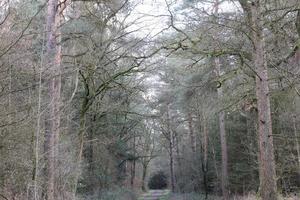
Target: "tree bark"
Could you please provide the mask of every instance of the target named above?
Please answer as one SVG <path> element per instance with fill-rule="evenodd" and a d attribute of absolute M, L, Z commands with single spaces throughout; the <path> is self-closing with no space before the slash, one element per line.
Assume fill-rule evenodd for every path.
<path fill-rule="evenodd" d="M 300 64 L 300 10 L 298 10 L 297 14 L 296 23 L 295 23 L 298 35 L 298 45 L 297 43 L 298 48 L 295 56 L 296 60 L 296 62 L 299 66 Z"/>
<path fill-rule="evenodd" d="M 217 162 L 215 150 L 213 145 L 211 149 L 212 149 L 212 154 L 214 163 L 214 167 L 217 180 L 220 180 L 219 172 L 217 164 Z"/>
<path fill-rule="evenodd" d="M 221 110 L 218 114 L 219 123 L 219 127 L 221 144 L 221 150 L 222 162 L 221 173 L 222 171 L 221 177 L 221 181 L 222 195 L 224 200 L 228 200 L 229 198 L 229 190 L 228 171 L 228 157 L 227 142 L 225 126 L 225 111 Z M 219 58 L 214 58 L 215 69 L 215 73 L 217 77 L 221 76 L 220 62 Z M 219 102 L 220 102 L 223 96 L 223 92 L 222 85 L 221 83 L 220 85 L 217 89 L 217 93 Z"/>
<path fill-rule="evenodd" d="M 208 135 L 207 122 L 205 117 L 203 117 L 203 147 L 204 163 L 205 171 L 207 171 L 208 155 Z"/>
<path fill-rule="evenodd" d="M 227 142 L 225 128 L 225 114 L 223 110 L 220 114 L 219 112 L 219 119 L 220 133 L 221 143 L 222 161 L 222 177 L 221 179 L 223 200 L 227 200 L 229 199 L 229 191 L 228 171 L 228 157 L 227 146 Z"/>
<path fill-rule="evenodd" d="M 202 143 L 203 151 L 202 171 L 203 171 L 203 179 L 205 190 L 205 199 L 209 198 L 208 197 L 208 179 L 207 181 L 208 173 L 207 175 L 208 171 L 208 137 L 207 122 L 205 116 L 203 116 L 203 139 Z"/>
<path fill-rule="evenodd" d="M 46 200 L 55 200 L 55 157 L 56 147 L 58 142 L 60 122 L 60 114 L 59 110 L 60 102 L 61 78 L 60 66 L 61 60 L 61 48 L 59 44 L 58 46 L 56 35 L 57 37 L 58 29 L 60 22 L 59 15 L 57 11 L 58 5 L 58 0 L 49 0 L 47 10 L 46 25 L 47 39 L 46 48 L 47 67 L 50 79 L 47 82 L 47 90 L 49 102 L 45 126 L 45 153 L 46 167 L 45 171 L 46 179 Z"/>
<path fill-rule="evenodd" d="M 91 126 L 88 132 L 87 133 L 87 137 L 88 141 L 86 146 L 84 149 L 84 155 L 88 164 L 88 190 L 91 192 L 96 192 L 96 184 L 95 175 L 94 156 L 94 142 L 93 144 L 94 135 L 96 120 L 96 114 L 94 114 L 91 118 Z"/>
<path fill-rule="evenodd" d="M 146 177 L 147 173 L 148 163 L 144 163 L 141 165 L 143 165 L 142 180 L 142 191 L 144 191 L 145 193 L 146 189 Z"/>
<path fill-rule="evenodd" d="M 218 113 L 219 122 L 219 126 L 221 145 L 221 155 L 222 159 L 221 176 L 221 182 L 222 194 L 223 200 L 229 200 L 229 191 L 228 170 L 228 159 L 227 142 L 225 126 L 225 112 L 226 111 L 222 110 Z M 216 77 L 219 78 L 222 74 L 221 69 L 221 65 L 219 57 L 215 57 L 214 59 L 215 71 Z M 223 95 L 223 91 L 222 84 L 221 82 L 217 89 L 217 94 L 219 103 L 221 102 Z M 216 0 L 215 3 L 214 8 L 214 12 L 216 16 L 218 16 L 219 8 L 219 4 L 222 3 L 218 0 Z"/>
<path fill-rule="evenodd" d="M 191 148 L 193 153 L 197 152 L 196 151 L 196 143 L 194 131 L 193 126 L 193 120 L 191 112 L 189 112 L 188 115 L 188 124 L 190 135 Z"/>
<path fill-rule="evenodd" d="M 42 98 L 41 100 L 42 92 L 42 80 L 43 62 L 43 58 L 44 44 L 44 40 L 43 38 L 43 43 L 41 57 L 41 65 L 39 71 L 39 79 L 38 96 L 37 115 L 37 122 L 36 129 L 34 137 L 34 167 L 33 172 L 34 196 L 34 200 L 37 200 L 38 198 L 38 184 L 37 180 L 39 163 L 39 141 L 40 133 L 41 125 L 40 127 L 41 117 L 41 104 Z"/>
<path fill-rule="evenodd" d="M 263 200 L 277 200 L 277 190 L 276 177 L 275 164 L 274 153 L 271 115 L 269 90 L 268 79 L 268 75 L 265 51 L 264 50 L 264 39 L 262 23 L 261 0 L 255 0 L 251 5 L 252 24 L 253 24 L 252 30 L 252 34 L 254 46 L 254 50 L 253 54 L 255 67 L 256 71 L 256 95 L 257 99 L 258 119 L 259 152 L 260 156 L 260 166 L 261 171 L 260 178 L 260 190 L 261 196 Z"/>
<path fill-rule="evenodd" d="M 170 131 L 169 149 L 170 153 L 169 151 L 170 163 L 170 168 L 171 184 L 171 188 L 172 192 L 175 192 L 175 184 L 174 169 L 174 158 L 173 151 L 174 147 L 173 140 L 173 133 L 174 132 Z"/>
<path fill-rule="evenodd" d="M 86 115 L 88 108 L 88 104 L 89 100 L 88 99 L 89 91 L 87 90 L 84 98 L 81 107 L 80 116 L 79 135 L 79 149 L 78 156 L 76 164 L 75 178 L 74 182 L 73 197 L 74 200 L 76 199 L 77 189 L 79 177 L 81 172 L 80 171 L 80 167 L 82 160 L 84 145 L 84 139 L 86 132 Z"/>
<path fill-rule="evenodd" d="M 131 175 L 130 184 L 132 189 L 134 188 L 134 184 L 136 173 L 136 160 L 134 159 L 131 164 Z M 135 155 L 133 155 L 135 158 L 136 154 L 136 136 L 134 136 L 133 141 L 133 152 L 134 150 L 133 154 Z"/>
<path fill-rule="evenodd" d="M 178 165 L 177 169 L 178 175 L 176 176 L 175 174 L 175 181 L 177 184 L 180 177 L 181 177 L 183 173 L 182 172 L 182 165 L 181 161 L 182 159 L 180 153 L 178 134 L 177 133 L 174 137 L 174 145 L 176 145 L 176 151 L 177 165 Z"/>
<path fill-rule="evenodd" d="M 169 106 L 168 104 L 167 115 L 167 124 L 168 128 L 169 142 L 169 157 L 170 161 L 169 165 L 170 169 L 171 187 L 172 192 L 175 192 L 175 185 L 174 168 L 174 156 L 173 152 L 174 148 L 174 137 L 173 132 L 171 128 L 171 122 L 169 110 Z"/>
<path fill-rule="evenodd" d="M 300 148 L 298 139 L 299 135 L 298 137 L 297 121 L 297 116 L 295 113 L 293 116 L 293 128 L 295 140 L 295 144 L 297 153 L 298 169 L 298 172 L 300 176 Z M 296 104 L 294 99 L 293 105 L 294 103 L 294 107 L 296 110 Z"/>
<path fill-rule="evenodd" d="M 257 112 L 255 109 L 251 108 L 248 112 L 248 116 L 246 116 L 246 121 L 247 135 L 249 139 L 249 143 L 248 150 L 249 148 L 249 153 L 248 160 L 249 158 L 249 163 L 252 163 L 250 172 L 251 182 L 250 180 L 251 185 L 251 189 L 255 191 L 258 188 L 255 188 L 257 180 L 257 160 L 259 160 L 258 149 L 257 142 L 258 138 L 257 133 L 257 120 L 256 122 L 257 116 Z"/>

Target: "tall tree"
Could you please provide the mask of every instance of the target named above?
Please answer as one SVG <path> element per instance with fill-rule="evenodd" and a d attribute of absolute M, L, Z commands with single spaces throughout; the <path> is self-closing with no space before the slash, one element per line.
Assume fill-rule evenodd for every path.
<path fill-rule="evenodd" d="M 240 2 L 248 18 L 252 32 L 252 38 L 254 46 L 253 55 L 253 59 L 255 67 L 256 75 L 256 96 L 257 100 L 258 120 L 258 134 L 259 152 L 260 184 L 260 192 L 262 199 L 267 200 L 277 200 L 277 188 L 276 177 L 275 164 L 274 151 L 272 129 L 271 111 L 270 104 L 270 93 L 268 79 L 268 73 L 265 49 L 265 42 L 263 29 L 264 19 L 262 10 L 264 1 L 260 0 L 256 0 L 251 2 L 240 0 Z"/>
<path fill-rule="evenodd" d="M 45 126 L 45 144 L 46 170 L 46 197 L 48 200 L 52 200 L 56 199 L 55 194 L 55 157 L 58 141 L 60 129 L 60 113 L 61 71 L 61 46 L 58 40 L 60 37 L 59 33 L 60 23 L 60 11 L 61 13 L 60 7 L 64 4 L 59 4 L 59 0 L 49 0 L 47 8 L 46 25 L 47 38 L 46 47 L 46 67 L 48 74 L 49 80 L 47 80 L 47 92 L 49 101 L 49 105 L 47 107 L 47 114 Z"/>
<path fill-rule="evenodd" d="M 261 175 L 260 179 L 260 183 L 261 195 L 264 200 L 277 200 L 277 189 L 276 178 L 275 163 L 273 142 L 272 127 L 271 113 L 270 102 L 270 94 L 268 82 L 268 72 L 265 52 L 264 47 L 265 43 L 264 39 L 263 26 L 262 1 L 260 0 L 255 0 L 251 5 L 252 20 L 253 26 L 253 33 L 254 50 L 253 57 L 257 75 L 256 78 L 256 91 L 258 114 L 258 130 L 259 140 L 260 162 Z"/>
<path fill-rule="evenodd" d="M 170 114 L 170 106 L 168 103 L 166 113 L 167 128 L 166 137 L 168 138 L 169 146 L 169 157 L 170 161 L 169 165 L 170 169 L 171 187 L 171 189 L 174 193 L 175 189 L 175 180 L 174 163 L 174 139 L 175 139 L 173 130 L 172 129 L 172 122 Z"/>
<path fill-rule="evenodd" d="M 220 107 L 221 110 L 219 111 L 218 115 L 219 125 L 219 129 L 221 145 L 222 164 L 221 169 L 222 174 L 221 181 L 221 185 L 223 198 L 224 200 L 228 200 L 229 198 L 229 191 L 228 170 L 228 157 L 227 142 L 225 126 L 225 111 L 224 109 Z M 217 77 L 218 80 L 222 75 L 221 62 L 219 57 L 214 57 L 213 62 L 216 77 Z M 223 91 L 222 84 L 219 80 L 217 86 L 217 94 L 219 102 L 220 106 L 222 101 L 223 95 Z M 217 17 L 218 16 L 220 0 L 216 0 L 215 5 L 214 4 L 215 9 L 214 13 Z"/>

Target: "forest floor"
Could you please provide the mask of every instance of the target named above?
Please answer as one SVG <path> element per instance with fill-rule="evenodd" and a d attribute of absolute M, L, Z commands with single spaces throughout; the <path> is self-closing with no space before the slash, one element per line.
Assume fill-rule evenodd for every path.
<path fill-rule="evenodd" d="M 219 196 L 213 196 L 209 195 L 207 199 L 205 197 L 205 195 L 197 194 L 171 194 L 167 200 L 222 200 L 223 199 Z M 258 199 L 256 195 L 247 195 L 243 196 L 231 196 L 230 200 L 256 200 Z M 296 196 L 292 195 L 288 197 L 285 197 L 279 196 L 278 200 L 300 200 L 300 198 Z"/>
<path fill-rule="evenodd" d="M 149 190 L 148 192 L 144 194 L 140 197 L 139 196 L 138 200 L 168 200 L 170 195 L 170 190 Z"/>
<path fill-rule="evenodd" d="M 209 195 L 207 199 L 205 197 L 205 195 L 197 194 L 171 194 L 167 200 L 222 200 L 223 199 L 219 196 L 213 196 Z M 230 200 L 256 200 L 258 199 L 256 195 L 250 194 L 252 195 L 238 196 L 231 196 Z M 279 196 L 278 200 L 300 200 L 300 198 L 297 196 L 292 195 L 288 197 L 285 197 Z"/>
<path fill-rule="evenodd" d="M 149 192 L 145 193 L 138 198 L 138 200 L 205 200 L 205 195 L 197 194 L 193 193 L 183 194 L 173 194 L 169 191 L 171 190 L 150 190 Z M 234 200 L 256 200 L 257 198 L 255 195 L 251 194 L 250 195 L 242 196 L 235 196 L 230 199 Z M 296 196 L 292 195 L 289 197 L 280 197 L 279 200 L 300 200 L 300 198 Z M 210 196 L 206 199 L 209 200 L 221 200 L 221 197 L 214 196 Z"/>

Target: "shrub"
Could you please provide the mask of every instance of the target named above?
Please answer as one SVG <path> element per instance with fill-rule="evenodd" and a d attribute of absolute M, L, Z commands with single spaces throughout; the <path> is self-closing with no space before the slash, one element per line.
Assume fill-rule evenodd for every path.
<path fill-rule="evenodd" d="M 167 176 L 163 173 L 165 172 L 160 171 L 156 173 L 150 178 L 148 185 L 149 189 L 166 189 L 168 185 Z"/>

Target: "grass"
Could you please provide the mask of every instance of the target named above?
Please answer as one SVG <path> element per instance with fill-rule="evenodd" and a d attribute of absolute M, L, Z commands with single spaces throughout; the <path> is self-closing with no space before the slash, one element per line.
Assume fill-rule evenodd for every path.
<path fill-rule="evenodd" d="M 187 193 L 189 194 L 171 194 L 168 200 L 205 200 L 205 195 L 201 194 L 191 193 Z M 250 195 L 242 196 L 233 196 L 229 199 L 232 200 L 259 200 L 257 196 L 254 194 L 248 194 Z M 300 200 L 299 196 L 300 195 L 296 196 L 294 194 L 287 197 L 279 196 L 278 200 Z M 221 200 L 222 198 L 218 196 L 209 196 L 207 200 Z"/>
<path fill-rule="evenodd" d="M 187 193 L 185 194 L 171 194 L 168 200 L 205 200 L 205 195 L 201 194 L 191 193 Z M 214 196 L 209 196 L 207 200 L 221 200 L 221 198 Z"/>
<path fill-rule="evenodd" d="M 169 200 L 170 198 L 170 193 L 167 194 L 163 197 L 158 200 Z"/>

